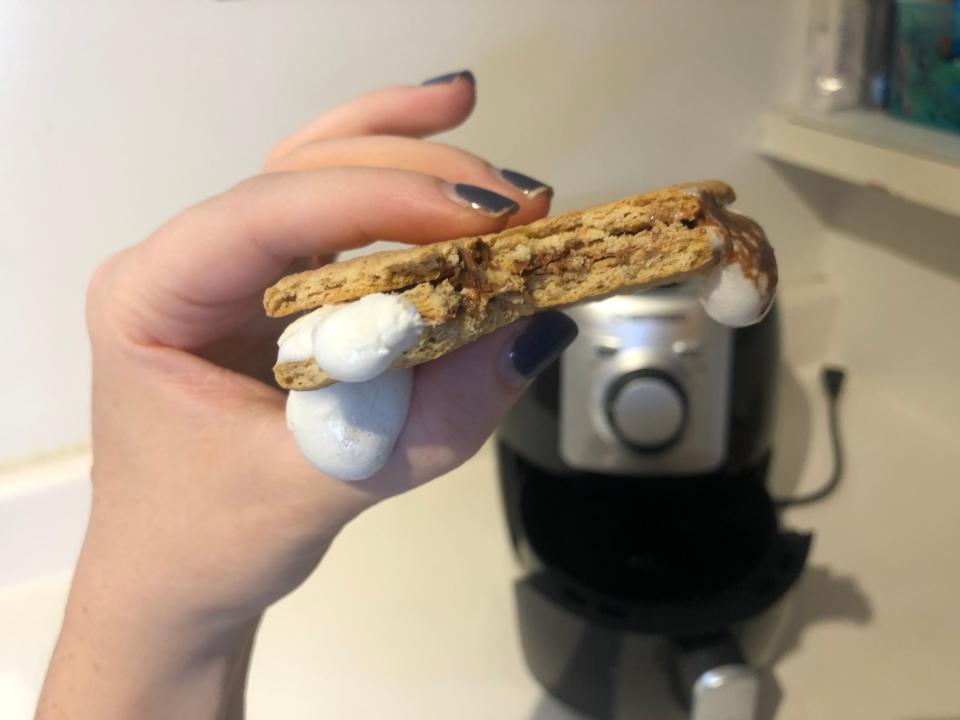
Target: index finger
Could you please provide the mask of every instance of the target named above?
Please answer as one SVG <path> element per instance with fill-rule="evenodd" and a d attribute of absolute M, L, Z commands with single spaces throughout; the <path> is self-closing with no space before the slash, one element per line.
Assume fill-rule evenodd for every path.
<path fill-rule="evenodd" d="M 454 190 L 437 178 L 416 172 L 373 168 L 330 168 L 309 172 L 271 174 L 254 178 L 183 213 L 123 258 L 113 292 L 124 294 L 126 307 L 133 310 L 124 318 L 125 332 L 138 341 L 193 349 L 223 336 L 249 318 L 252 307 L 262 313 L 261 298 L 264 289 L 277 280 L 294 258 L 357 247 L 379 239 L 421 244 L 457 237 L 501 230 L 518 205 L 511 199 L 474 187 L 474 202 Z"/>

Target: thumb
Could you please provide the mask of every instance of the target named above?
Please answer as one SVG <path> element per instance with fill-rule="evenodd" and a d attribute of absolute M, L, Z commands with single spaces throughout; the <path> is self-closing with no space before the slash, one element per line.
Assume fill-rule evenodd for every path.
<path fill-rule="evenodd" d="M 578 327 L 568 316 L 556 311 L 548 311 L 502 329 L 435 361 L 417 367 L 409 414 L 395 450 L 386 466 L 367 482 L 390 492 L 398 492 L 423 483 L 455 468 L 475 454 L 525 388 L 528 382 L 551 363 L 577 337 Z"/>

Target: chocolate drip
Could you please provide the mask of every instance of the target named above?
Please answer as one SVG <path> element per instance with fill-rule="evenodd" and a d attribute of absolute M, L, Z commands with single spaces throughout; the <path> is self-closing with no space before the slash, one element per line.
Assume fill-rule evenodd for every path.
<path fill-rule="evenodd" d="M 762 228 L 750 218 L 723 207 L 709 192 L 701 193 L 706 224 L 716 229 L 717 234 L 723 243 L 721 264 L 738 264 L 745 277 L 754 283 L 764 302 L 764 310 L 768 308 L 774 297 L 778 283 L 778 268 L 773 250 Z"/>

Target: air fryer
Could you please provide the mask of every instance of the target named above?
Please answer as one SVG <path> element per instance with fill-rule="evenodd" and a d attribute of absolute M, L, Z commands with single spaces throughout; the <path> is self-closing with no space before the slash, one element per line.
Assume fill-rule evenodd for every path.
<path fill-rule="evenodd" d="M 691 285 L 676 285 L 643 295 L 616 297 L 570 311 L 582 331 L 572 347 L 532 385 L 502 426 L 497 442 L 501 485 L 511 538 L 526 574 L 517 583 L 517 605 L 525 656 L 531 671 L 550 693 L 594 718 L 612 717 L 609 659 L 574 656 L 592 652 L 590 643 L 563 641 L 592 632 L 660 637 L 671 650 L 679 700 L 688 704 L 692 717 L 708 718 L 711 706 L 731 718 L 748 717 L 756 692 L 755 680 L 736 645 L 737 629 L 775 604 L 799 578 L 812 538 L 782 529 L 766 486 L 778 350 L 778 325 L 775 311 L 758 325 L 740 330 L 719 327 L 703 314 Z M 671 427 L 658 426 L 658 412 Z"/>

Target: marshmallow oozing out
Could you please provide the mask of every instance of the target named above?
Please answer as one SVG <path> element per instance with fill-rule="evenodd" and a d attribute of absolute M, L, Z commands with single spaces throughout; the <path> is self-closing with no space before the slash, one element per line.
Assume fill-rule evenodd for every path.
<path fill-rule="evenodd" d="M 320 471 L 342 480 L 351 481 L 365 479 L 377 472 L 387 461 L 405 422 L 413 379 L 413 369 L 388 370 L 397 358 L 416 344 L 423 322 L 414 305 L 402 296 L 378 293 L 366 296 L 348 304 L 324 306 L 292 322 L 279 339 L 278 362 L 293 362 L 314 359 L 325 373 L 340 382 L 318 390 L 290 392 L 286 405 L 287 424 L 305 458 Z"/>
<path fill-rule="evenodd" d="M 710 226 L 707 231 L 709 239 L 720 257 L 718 262 L 704 278 L 700 291 L 700 302 L 709 316 L 721 324 L 733 327 L 744 327 L 761 321 L 771 306 L 776 293 L 778 278 L 777 264 L 773 251 L 761 227 L 750 219 L 732 210 L 722 207 L 707 194 L 701 194 Z"/>
<path fill-rule="evenodd" d="M 738 263 L 718 264 L 704 279 L 700 292 L 700 302 L 709 316 L 720 324 L 736 328 L 748 326 L 761 320 L 769 307 L 769 303 L 754 281 L 746 276 Z"/>
<path fill-rule="evenodd" d="M 372 379 L 387 370 L 400 355 L 410 349 L 417 341 L 422 323 L 419 313 L 410 301 L 401 296 L 376 293 L 339 307 L 334 312 L 322 319 L 312 330 L 313 355 L 321 369 L 329 376 L 343 382 L 357 383 Z"/>
<path fill-rule="evenodd" d="M 287 423 L 304 457 L 320 471 L 344 481 L 355 481 L 368 478 L 380 470 L 390 456 L 406 418 L 413 380 L 413 370 L 408 368 L 383 374 L 366 382 L 356 383 L 338 383 L 317 390 L 289 392 L 286 408 Z"/>
<path fill-rule="evenodd" d="M 339 306 L 335 305 L 321 307 L 294 320 L 284 331 L 278 340 L 279 349 L 277 359 L 279 363 L 300 361 L 310 359 L 313 354 L 313 332 L 315 327 L 335 311 Z"/>

